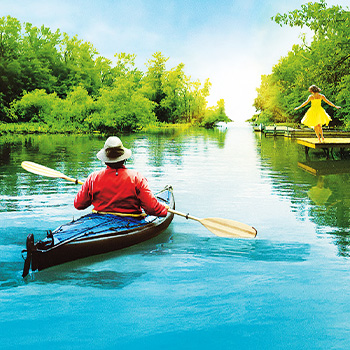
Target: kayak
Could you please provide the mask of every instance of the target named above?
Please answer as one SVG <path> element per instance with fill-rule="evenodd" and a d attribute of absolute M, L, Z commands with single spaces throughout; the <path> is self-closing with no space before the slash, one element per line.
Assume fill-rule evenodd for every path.
<path fill-rule="evenodd" d="M 112 214 L 104 214 L 94 213 L 88 214 L 70 222 L 62 225 L 53 231 L 48 231 L 47 237 L 34 243 L 34 234 L 27 235 L 26 248 L 22 251 L 22 255 L 25 260 L 23 271 L 23 277 L 27 276 L 30 270 L 35 271 L 39 271 L 57 265 L 71 261 L 95 255 L 109 252 L 125 248 L 148 240 L 162 233 L 170 224 L 175 214 L 168 212 L 167 217 L 159 217 L 148 215 L 139 217 L 127 216 L 120 216 Z M 156 194 L 158 201 L 167 205 L 174 210 L 175 204 L 172 186 L 167 186 L 163 190 Z"/>

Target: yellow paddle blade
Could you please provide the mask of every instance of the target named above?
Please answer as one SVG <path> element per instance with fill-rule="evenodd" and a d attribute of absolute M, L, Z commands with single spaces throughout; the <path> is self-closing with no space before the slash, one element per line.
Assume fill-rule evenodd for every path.
<path fill-rule="evenodd" d="M 168 212 L 199 222 L 214 234 L 221 237 L 234 238 L 254 238 L 257 234 L 257 230 L 253 227 L 243 223 L 238 222 L 233 220 L 217 218 L 207 218 L 201 219 L 169 208 Z"/>
<path fill-rule="evenodd" d="M 54 178 L 63 178 L 66 176 L 65 175 L 57 171 L 44 166 L 33 162 L 28 161 L 24 161 L 20 164 L 24 169 L 32 173 L 39 175 L 41 175 Z"/>
<path fill-rule="evenodd" d="M 253 238 L 257 236 L 257 231 L 255 228 L 243 223 L 238 222 L 233 220 L 218 218 L 205 218 L 197 220 L 210 231 L 216 235 L 220 237 L 225 237 L 230 238 L 234 237 L 239 238 Z"/>
<path fill-rule="evenodd" d="M 47 167 L 33 162 L 28 161 L 24 161 L 20 164 L 24 169 L 30 172 L 35 174 L 53 178 L 60 178 L 73 182 L 81 184 L 84 183 L 73 178 L 68 177 L 62 173 L 53 169 Z"/>

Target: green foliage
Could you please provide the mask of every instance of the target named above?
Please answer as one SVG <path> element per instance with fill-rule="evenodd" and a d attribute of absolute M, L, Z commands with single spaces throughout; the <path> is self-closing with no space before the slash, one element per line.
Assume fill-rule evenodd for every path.
<path fill-rule="evenodd" d="M 113 88 L 107 89 L 102 89 L 99 97 L 95 104 L 95 111 L 86 120 L 91 130 L 96 130 L 107 133 L 112 133 L 118 131 L 130 131 L 139 129 L 143 126 L 156 121 L 153 111 L 153 104 L 138 91 L 133 90 L 133 84 L 129 81 L 120 79 Z"/>
<path fill-rule="evenodd" d="M 67 121 L 69 121 L 73 123 L 77 123 L 82 124 L 85 120 L 85 119 L 91 115 L 95 109 L 94 102 L 93 98 L 89 95 L 87 90 L 81 86 L 75 86 L 73 90 L 68 93 L 67 97 L 62 105 L 61 113 L 65 116 Z"/>
<path fill-rule="evenodd" d="M 58 98 L 56 93 L 51 94 L 47 94 L 44 90 L 35 90 L 27 94 L 26 91 L 21 99 L 22 100 L 14 101 L 11 105 L 11 114 L 13 118 L 19 122 L 45 122 L 47 123 L 51 121 L 52 113 L 56 106 L 62 101 Z"/>
<path fill-rule="evenodd" d="M 350 102 L 349 98 L 350 88 L 350 75 L 347 75 L 342 78 L 340 85 L 339 83 L 339 92 L 337 95 L 337 102 L 341 107 L 341 119 L 346 129 L 350 129 Z"/>
<path fill-rule="evenodd" d="M 153 59 L 149 60 L 146 64 L 147 70 L 146 74 L 143 80 L 143 91 L 146 97 L 155 103 L 154 111 L 159 121 L 164 122 L 169 119 L 169 113 L 166 108 L 161 105 L 162 100 L 167 96 L 163 89 L 163 77 L 166 73 L 166 63 L 169 58 L 165 58 L 160 52 L 156 52 L 153 56 Z"/>
<path fill-rule="evenodd" d="M 307 90 L 309 86 L 315 84 L 321 87 L 322 91 L 330 101 L 343 106 L 339 111 L 327 105 L 323 106 L 332 117 L 334 125 L 343 122 L 347 127 L 350 123 L 348 121 L 349 115 L 345 97 L 350 91 L 350 47 L 349 43 L 350 35 L 350 13 L 339 6 L 333 6 L 328 9 L 325 0 L 313 3 L 309 2 L 298 9 L 285 14 L 278 14 L 272 18 L 277 24 L 303 27 L 307 27 L 313 31 L 314 35 L 310 44 L 306 43 L 305 37 L 302 38 L 302 43 L 294 46 L 287 56 L 282 58 L 273 68 L 272 75 L 262 76 L 260 88 L 257 89 L 258 95 L 254 102 L 255 109 L 260 112 L 259 119 L 269 119 L 273 122 L 299 122 L 306 110 L 294 111 L 294 108 L 306 100 L 309 94 Z"/>
<path fill-rule="evenodd" d="M 138 130 L 157 121 L 169 123 L 198 123 L 204 119 L 218 119 L 222 113 L 215 108 L 207 109 L 206 99 L 209 95 L 210 85 L 209 79 L 203 85 L 198 81 L 194 82 L 185 74 L 183 62 L 168 71 L 165 64 L 169 60 L 157 51 L 146 64 L 147 71 L 143 72 L 136 67 L 134 54 L 119 53 L 115 55 L 116 63 L 100 56 L 91 43 L 82 41 L 76 36 L 71 38 L 58 30 L 54 32 L 44 26 L 36 27 L 29 23 L 22 24 L 15 18 L 9 16 L 0 18 L 0 122 L 25 123 L 40 123 L 48 125 L 51 130 L 64 130 L 113 132 Z"/>
<path fill-rule="evenodd" d="M 145 94 L 151 101 L 155 102 L 155 108 L 154 110 L 158 120 L 162 122 L 175 123 L 198 123 L 203 117 L 207 108 L 207 103 L 206 99 L 209 95 L 210 83 L 208 78 L 203 85 L 198 81 L 193 82 L 184 72 L 185 65 L 181 63 L 175 67 L 167 71 L 166 66 L 167 59 L 159 51 L 153 55 L 153 59 L 148 61 L 147 65 L 148 69 L 143 80 L 143 90 Z"/>
<path fill-rule="evenodd" d="M 217 105 L 214 107 L 208 108 L 205 112 L 203 119 L 200 121 L 200 125 L 205 127 L 206 128 L 211 128 L 215 126 L 218 122 L 229 122 L 231 121 L 227 115 L 226 116 L 224 100 L 222 99 L 217 102 Z"/>
<path fill-rule="evenodd" d="M 82 131 L 77 130 L 77 128 L 72 124 L 58 125 L 60 124 L 51 125 L 41 122 L 35 122 L 37 123 L 29 122 L 25 122 L 21 123 L 0 123 L 0 135 L 11 134 L 57 134 L 61 133 L 68 134 L 73 134 L 82 133 Z"/>

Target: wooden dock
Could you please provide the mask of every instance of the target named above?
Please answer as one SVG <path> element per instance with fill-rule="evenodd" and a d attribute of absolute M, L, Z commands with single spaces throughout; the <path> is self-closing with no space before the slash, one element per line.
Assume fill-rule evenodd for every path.
<path fill-rule="evenodd" d="M 326 137 L 324 142 L 319 142 L 317 138 L 315 137 L 313 138 L 299 138 L 297 139 L 297 143 L 303 145 L 305 148 L 305 153 L 308 154 L 310 148 L 315 149 L 315 150 L 320 149 L 324 150 L 327 155 L 329 156 L 329 151 L 330 149 L 332 153 L 334 148 L 338 148 L 340 150 L 341 158 L 344 154 L 344 149 L 346 148 L 350 148 L 350 138 L 341 137 L 335 138 L 328 138 Z"/>
<path fill-rule="evenodd" d="M 273 125 L 265 126 L 261 124 L 258 126 L 254 126 L 254 131 L 262 133 L 265 137 L 270 136 L 282 136 L 293 139 L 300 138 L 310 138 L 315 137 L 315 133 L 313 129 L 304 127 L 300 128 L 295 128 L 288 126 Z M 350 138 L 350 131 L 348 131 L 333 129 L 324 128 L 323 133 L 326 138 Z"/>
<path fill-rule="evenodd" d="M 293 139 L 300 138 L 311 138 L 316 137 L 314 130 L 308 129 L 292 129 L 294 130 L 290 130 L 285 133 L 285 137 L 288 137 Z M 333 130 L 329 130 L 325 129 L 327 130 L 323 130 L 324 137 L 333 139 L 334 138 L 350 138 L 350 132 L 348 131 Z"/>

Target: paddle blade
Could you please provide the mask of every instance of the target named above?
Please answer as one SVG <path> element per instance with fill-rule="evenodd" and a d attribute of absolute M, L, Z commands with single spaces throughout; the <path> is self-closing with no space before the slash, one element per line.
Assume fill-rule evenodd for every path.
<path fill-rule="evenodd" d="M 44 166 L 33 162 L 28 161 L 24 161 L 20 164 L 24 169 L 32 173 L 39 175 L 41 175 L 54 178 L 60 178 L 65 177 L 65 175 L 57 171 Z"/>
<path fill-rule="evenodd" d="M 203 226 L 204 226 L 210 231 L 216 235 L 220 237 L 235 238 L 254 238 L 257 234 L 257 230 L 249 225 L 232 220 L 219 218 L 206 218 L 199 220 Z"/>
<path fill-rule="evenodd" d="M 33 162 L 27 161 L 23 161 L 21 164 L 22 168 L 23 168 L 28 171 L 35 174 L 53 178 L 59 178 L 64 179 L 68 181 L 73 182 L 77 184 L 82 184 L 84 183 L 76 179 L 72 178 L 69 177 L 60 172 L 42 165 Z"/>

